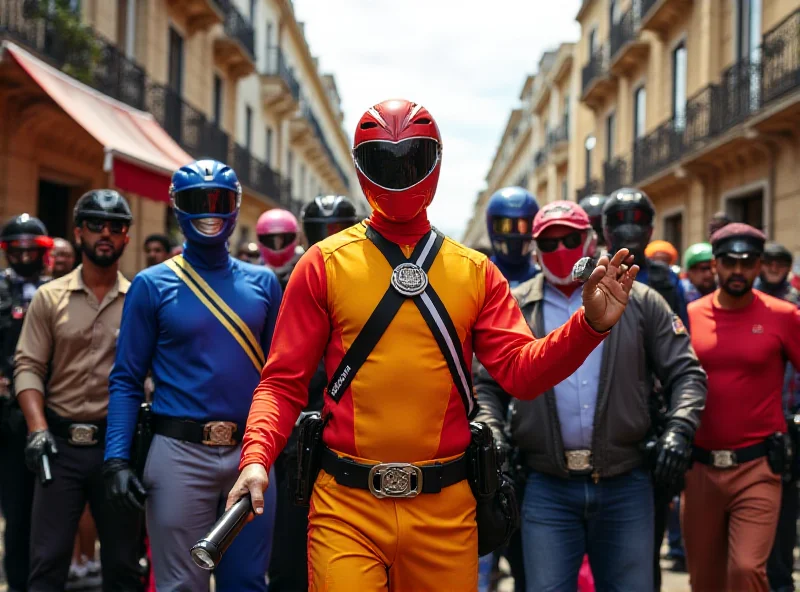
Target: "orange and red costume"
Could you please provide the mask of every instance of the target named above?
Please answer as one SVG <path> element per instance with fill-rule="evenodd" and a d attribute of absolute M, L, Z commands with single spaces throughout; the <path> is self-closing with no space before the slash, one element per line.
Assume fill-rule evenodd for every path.
<path fill-rule="evenodd" d="M 366 236 L 366 223 L 410 255 L 417 241 L 431 229 L 423 206 L 412 218 L 394 222 L 382 212 L 382 203 L 367 195 L 376 210 L 368 220 L 315 244 L 300 259 L 288 283 L 275 330 L 270 354 L 254 397 L 244 437 L 240 467 L 256 462 L 269 468 L 285 444 L 306 401 L 308 383 L 323 356 L 329 379 L 389 286 L 392 268 L 377 247 Z M 341 486 L 323 470 L 315 483 L 309 515 L 309 584 L 311 590 L 473 590 L 477 588 L 478 560 L 474 497 L 467 481 L 410 499 L 376 498 L 369 491 Z M 324 413 L 331 415 L 322 439 L 336 453 L 365 463 L 408 462 L 423 465 L 459 457 L 470 444 L 470 430 L 464 404 L 434 336 L 413 302 L 406 301 L 337 404 L 326 394 Z M 472 361 L 473 352 L 502 387 L 517 398 L 532 399 L 572 374 L 604 337 L 589 327 L 581 309 L 569 322 L 543 340 L 534 339 L 501 273 L 486 257 L 446 238 L 427 275 L 455 325 L 465 361 Z M 407 121 L 420 112 L 416 107 Z"/>

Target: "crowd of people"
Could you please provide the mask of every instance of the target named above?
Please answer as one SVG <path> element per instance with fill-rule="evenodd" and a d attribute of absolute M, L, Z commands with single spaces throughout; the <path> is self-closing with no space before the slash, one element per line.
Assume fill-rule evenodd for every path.
<path fill-rule="evenodd" d="M 754 228 L 718 215 L 711 220 L 708 242 L 691 245 L 682 256 L 667 241 L 651 241 L 656 209 L 638 188 L 539 206 L 535 197 L 518 186 L 499 190 L 489 201 L 486 218 L 492 248 L 484 254 L 465 248 L 432 228 L 425 212 L 435 193 L 441 161 L 441 140 L 433 116 L 414 102 L 389 101 L 370 108 L 359 122 L 353 151 L 360 183 L 374 213 L 364 222 L 348 197 L 319 196 L 304 206 L 299 222 L 288 210 L 269 209 L 257 221 L 257 240 L 229 248 L 242 198 L 235 170 L 215 160 L 199 160 L 174 172 L 169 196 L 185 242 L 176 248 L 165 235 L 150 235 L 142 246 L 148 268 L 127 279 L 117 270 L 135 220 L 124 196 L 108 188 L 89 191 L 74 206 L 74 241 L 50 237 L 42 221 L 25 213 L 4 223 L 0 240 L 9 267 L 0 274 L 0 507 L 6 522 L 3 564 L 10 591 L 50 592 L 102 586 L 104 590 L 208 591 L 210 574 L 196 566 L 188 551 L 239 498 L 249 493 L 254 513 L 213 573 L 219 591 L 380 590 L 487 590 L 496 588 L 498 559 L 506 555 L 518 590 L 660 590 L 660 548 L 667 532 L 673 570 L 688 571 L 693 591 L 792 591 L 799 469 L 794 417 L 800 364 L 800 299 L 789 251 Z M 479 558 L 480 500 L 467 446 L 482 424 L 491 429 L 492 455 L 512 484 L 521 519 L 512 536 Z M 295 503 L 305 464 L 298 461 L 298 417 L 322 412 L 323 446 L 309 508 Z M 572 272 L 588 256 L 596 267 L 582 279 Z"/>

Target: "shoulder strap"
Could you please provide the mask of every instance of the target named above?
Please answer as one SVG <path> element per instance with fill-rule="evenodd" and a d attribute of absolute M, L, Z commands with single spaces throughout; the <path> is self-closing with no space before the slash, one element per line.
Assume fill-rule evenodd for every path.
<path fill-rule="evenodd" d="M 182 254 L 165 261 L 166 265 L 176 274 L 220 322 L 231 335 L 236 340 L 253 363 L 259 374 L 265 365 L 265 355 L 258 341 L 243 320 L 239 317 L 182 256 Z"/>
<path fill-rule="evenodd" d="M 425 320 L 446 360 L 457 389 L 461 396 L 468 416 L 472 418 L 477 411 L 472 394 L 471 376 L 464 359 L 456 328 L 442 302 L 428 282 L 424 291 L 411 297 Z M 392 321 L 408 296 L 402 294 L 391 284 L 389 288 L 340 362 L 327 387 L 328 395 L 337 403 Z M 399 246 L 386 239 L 368 225 L 366 235 L 381 252 L 395 270 L 403 264 L 413 264 L 427 274 L 444 241 L 444 235 L 434 229 L 419 241 L 410 258 L 406 258 Z"/>

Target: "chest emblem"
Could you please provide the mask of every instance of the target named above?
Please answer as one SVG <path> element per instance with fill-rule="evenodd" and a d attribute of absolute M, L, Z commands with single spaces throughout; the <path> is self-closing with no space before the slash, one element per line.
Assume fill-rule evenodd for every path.
<path fill-rule="evenodd" d="M 762 325 L 758 324 L 754 324 L 752 328 L 752 333 L 755 334 L 762 334 L 764 333 L 764 329 Z"/>
<path fill-rule="evenodd" d="M 672 325 L 673 331 L 675 335 L 681 335 L 686 334 L 686 329 L 682 321 L 679 317 L 675 316 L 673 318 Z"/>
<path fill-rule="evenodd" d="M 402 263 L 395 268 L 391 277 L 391 284 L 402 296 L 411 297 L 421 294 L 428 287 L 428 279 L 427 275 L 423 269 L 412 263 Z"/>

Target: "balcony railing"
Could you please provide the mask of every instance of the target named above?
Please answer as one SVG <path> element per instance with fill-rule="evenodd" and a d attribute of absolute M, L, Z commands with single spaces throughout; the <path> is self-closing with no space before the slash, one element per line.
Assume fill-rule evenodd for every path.
<path fill-rule="evenodd" d="M 255 32 L 250 22 L 240 13 L 231 0 L 215 0 L 221 6 L 225 14 L 224 30 L 227 35 L 236 40 L 248 51 L 251 57 L 255 58 Z"/>
<path fill-rule="evenodd" d="M 603 193 L 608 195 L 621 187 L 631 185 L 631 169 L 629 165 L 629 159 L 624 157 L 619 157 L 609 162 L 604 162 L 604 168 Z"/>
<path fill-rule="evenodd" d="M 591 195 L 600 193 L 602 187 L 602 183 L 596 179 L 592 179 L 583 187 L 577 189 L 576 194 L 576 201 L 580 201 L 582 199 Z"/>
<path fill-rule="evenodd" d="M 271 76 L 280 76 L 286 84 L 296 103 L 300 100 L 300 85 L 287 63 L 282 51 L 279 47 L 270 47 L 267 51 L 266 69 L 264 73 Z"/>
<path fill-rule="evenodd" d="M 568 124 L 564 122 L 556 128 L 549 131 L 547 135 L 547 148 L 549 152 L 559 143 L 568 141 Z"/>
<path fill-rule="evenodd" d="M 39 18 L 26 15 L 23 9 L 24 0 L 0 0 L 0 37 L 6 37 L 31 49 L 52 64 L 78 80 L 113 98 L 139 109 L 145 108 L 146 75 L 144 69 L 126 57 L 114 46 L 102 38 L 89 27 L 80 25 L 77 31 L 67 29 L 63 22 L 47 16 Z"/>
<path fill-rule="evenodd" d="M 762 61 L 762 99 L 765 104 L 779 98 L 800 86 L 800 11 L 796 11 L 788 17 L 764 36 L 761 55 Z"/>
<path fill-rule="evenodd" d="M 596 80 L 608 76 L 609 61 L 608 50 L 608 46 L 605 44 L 594 52 L 587 63 L 582 70 L 582 90 L 585 95 L 587 91 Z"/>
<path fill-rule="evenodd" d="M 546 150 L 540 149 L 535 153 L 534 160 L 534 164 L 535 168 L 541 167 L 545 163 L 547 154 Z"/>
<path fill-rule="evenodd" d="M 319 141 L 330 163 L 336 171 L 343 185 L 349 190 L 349 182 L 343 171 L 339 165 L 327 141 L 323 131 L 309 104 L 304 101 L 301 109 L 302 115 L 306 118 L 310 125 L 313 133 Z"/>
<path fill-rule="evenodd" d="M 641 12 L 639 13 L 643 16 L 647 16 L 647 15 L 651 8 L 657 4 L 661 0 L 640 0 Z"/>
<path fill-rule="evenodd" d="M 638 34 L 638 29 L 640 21 L 640 14 L 638 5 L 635 1 L 630 8 L 621 16 L 620 20 L 611 24 L 610 37 L 610 57 L 612 61 L 619 51 L 628 43 L 635 40 Z"/>

